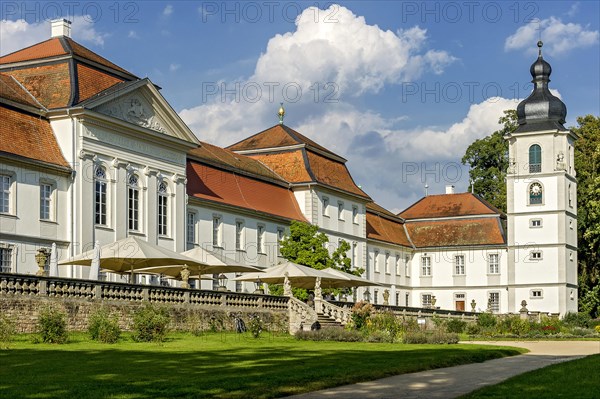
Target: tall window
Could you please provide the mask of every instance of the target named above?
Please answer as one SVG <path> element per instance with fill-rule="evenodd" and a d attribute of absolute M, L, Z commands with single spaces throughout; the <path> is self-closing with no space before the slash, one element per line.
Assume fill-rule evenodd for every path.
<path fill-rule="evenodd" d="M 190 243 L 195 243 L 196 241 L 196 213 L 194 212 L 188 212 L 187 215 L 187 225 L 186 223 L 187 231 L 187 242 Z"/>
<path fill-rule="evenodd" d="M 498 292 L 490 292 L 488 296 L 488 307 L 490 311 L 494 313 L 498 313 L 500 309 L 500 293 Z"/>
<path fill-rule="evenodd" d="M 358 208 L 357 206 L 353 206 L 352 209 L 352 217 L 354 225 L 359 223 L 359 215 Z"/>
<path fill-rule="evenodd" d="M 281 256 L 280 247 L 281 249 L 281 242 L 284 238 L 285 234 L 284 228 L 279 228 L 281 227 L 277 228 L 277 255 L 280 256 Z"/>
<path fill-rule="evenodd" d="M 164 182 L 160 182 L 158 189 L 158 235 L 167 235 L 168 233 L 167 226 L 168 228 L 168 201 L 167 184 Z"/>
<path fill-rule="evenodd" d="M 422 307 L 427 308 L 432 306 L 432 294 L 422 294 L 421 297 L 421 303 Z"/>
<path fill-rule="evenodd" d="M 400 255 L 396 255 L 395 261 L 396 267 L 396 275 L 399 276 L 401 275 L 401 259 Z"/>
<path fill-rule="evenodd" d="M 322 215 L 325 216 L 329 216 L 329 212 L 328 208 L 329 206 L 329 200 L 327 197 L 323 197 L 322 200 Z"/>
<path fill-rule="evenodd" d="M 374 270 L 375 272 L 379 272 L 379 264 L 378 259 L 379 255 L 379 251 L 374 251 Z"/>
<path fill-rule="evenodd" d="M 6 273 L 10 273 L 11 272 L 12 250 L 11 248 L 4 248 L 0 247 L 0 272 Z"/>
<path fill-rule="evenodd" d="M 40 219 L 45 220 L 51 220 L 51 209 L 52 189 L 52 185 L 44 183 L 40 184 Z"/>
<path fill-rule="evenodd" d="M 389 263 L 390 258 L 390 254 L 386 252 L 385 257 L 385 272 L 386 274 L 390 274 L 391 273 L 390 262 Z"/>
<path fill-rule="evenodd" d="M 489 273 L 492 274 L 499 274 L 499 255 L 497 254 L 490 254 L 488 255 Z"/>
<path fill-rule="evenodd" d="M 261 225 L 257 225 L 257 252 L 263 254 L 261 253 L 265 253 L 264 242 L 264 237 L 265 227 Z"/>
<path fill-rule="evenodd" d="M 422 276 L 431 276 L 431 257 L 427 256 L 421 258 L 422 274 Z"/>
<path fill-rule="evenodd" d="M 543 191 L 542 187 L 540 183 L 534 182 L 529 187 L 529 203 L 532 204 L 542 204 L 543 200 Z"/>
<path fill-rule="evenodd" d="M 139 180 L 137 176 L 133 174 L 129 176 L 128 183 L 128 229 L 134 231 L 138 231 L 139 229 L 139 184 L 138 186 Z M 158 234 L 164 234 L 163 232 Z"/>
<path fill-rule="evenodd" d="M 464 275 L 465 273 L 465 259 L 464 255 L 459 255 L 455 256 L 455 274 L 458 275 Z"/>
<path fill-rule="evenodd" d="M 236 227 L 235 246 L 236 250 L 242 250 L 244 245 L 243 239 L 244 227 L 244 222 L 242 221 L 236 221 Z"/>
<path fill-rule="evenodd" d="M 541 172 L 541 148 L 539 145 L 535 144 L 529 147 L 529 172 L 532 173 L 537 173 Z"/>
<path fill-rule="evenodd" d="M 357 253 L 358 247 L 357 242 L 353 242 L 352 245 L 352 257 L 351 259 L 353 268 L 357 268 L 357 257 L 358 259 Z"/>
<path fill-rule="evenodd" d="M 0 213 L 10 213 L 10 194 L 11 180 L 10 176 L 4 175 L 0 175 Z"/>
<path fill-rule="evenodd" d="M 344 216 L 343 212 L 344 208 L 344 203 L 342 202 L 338 202 L 338 219 L 340 220 L 344 220 L 343 216 Z"/>
<path fill-rule="evenodd" d="M 217 216 L 213 216 L 213 225 L 212 242 L 213 246 L 220 247 L 221 245 L 221 217 Z"/>
<path fill-rule="evenodd" d="M 103 225 L 107 225 L 107 179 L 105 167 L 97 166 L 95 170 L 95 224 Z"/>

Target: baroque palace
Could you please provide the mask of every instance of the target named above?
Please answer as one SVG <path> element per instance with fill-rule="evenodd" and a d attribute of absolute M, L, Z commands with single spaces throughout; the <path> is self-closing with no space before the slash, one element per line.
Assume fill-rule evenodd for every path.
<path fill-rule="evenodd" d="M 504 214 L 473 193 L 456 193 L 451 185 L 443 195 L 428 195 L 397 215 L 380 206 L 352 180 L 345 159 L 282 123 L 224 148 L 198 140 L 148 78 L 140 78 L 70 39 L 70 22 L 59 20 L 52 22 L 52 38 L 0 58 L 0 272 L 30 274 L 37 272 L 36 254 L 56 244 L 61 260 L 91 249 L 96 241 L 103 245 L 128 236 L 138 236 L 151 243 L 179 252 L 198 246 L 220 250 L 230 257 L 265 269 L 281 262 L 278 245 L 293 220 L 316 224 L 328 237 L 331 251 L 344 239 L 350 244 L 349 256 L 354 267 L 365 269 L 364 277 L 383 285 L 359 290 L 357 296 L 381 304 L 385 295 L 390 305 L 501 312 L 518 312 L 524 299 L 531 310 L 564 314 L 577 309 L 577 263 L 576 188 L 573 147 L 576 135 L 565 128 L 566 106 L 548 91 L 550 65 L 540 56 L 530 68 L 535 90 L 518 106 L 519 128 L 508 137 L 510 164 L 507 180 L 508 214 Z M 90 267 L 60 265 L 59 276 L 87 279 Z M 155 276 L 137 275 L 137 284 L 166 283 Z M 253 288 L 229 278 L 229 290 L 243 292 Z M 213 281 L 201 281 L 201 288 L 213 289 Z M 120 275 L 110 274 L 101 277 L 120 282 Z"/>

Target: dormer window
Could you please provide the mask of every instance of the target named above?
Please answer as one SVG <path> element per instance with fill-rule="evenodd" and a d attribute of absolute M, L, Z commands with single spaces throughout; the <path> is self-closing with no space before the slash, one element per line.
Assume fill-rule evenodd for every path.
<path fill-rule="evenodd" d="M 529 147 L 529 172 L 532 173 L 540 173 L 541 171 L 541 148 L 539 145 L 535 144 Z"/>

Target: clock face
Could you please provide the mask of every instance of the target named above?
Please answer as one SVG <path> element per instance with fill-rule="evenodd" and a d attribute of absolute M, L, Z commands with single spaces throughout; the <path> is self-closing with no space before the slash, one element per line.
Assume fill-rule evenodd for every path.
<path fill-rule="evenodd" d="M 536 183 L 535 183 L 531 185 L 530 190 L 531 194 L 535 195 L 539 195 L 541 193 L 542 189 L 540 184 Z"/>

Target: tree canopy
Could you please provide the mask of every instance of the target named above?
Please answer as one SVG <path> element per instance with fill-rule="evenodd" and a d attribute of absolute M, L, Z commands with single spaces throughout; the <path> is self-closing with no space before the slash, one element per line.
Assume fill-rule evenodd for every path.
<path fill-rule="evenodd" d="M 600 117 L 589 115 L 577 117 L 578 126 L 570 129 L 581 137 L 575 143 L 575 167 L 577 175 L 578 237 L 578 254 L 579 300 L 580 310 L 588 313 L 593 317 L 600 317 Z"/>
<path fill-rule="evenodd" d="M 471 182 L 469 189 L 482 197 L 496 207 L 506 213 L 506 171 L 509 165 L 508 152 L 508 144 L 504 137 L 505 134 L 513 132 L 518 125 L 518 118 L 515 110 L 506 110 L 498 123 L 503 125 L 502 128 L 494 132 L 489 136 L 475 141 L 468 147 L 462 159 L 462 163 L 470 166 L 469 174 Z"/>

